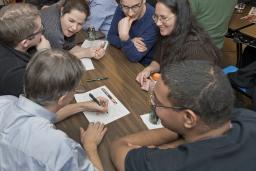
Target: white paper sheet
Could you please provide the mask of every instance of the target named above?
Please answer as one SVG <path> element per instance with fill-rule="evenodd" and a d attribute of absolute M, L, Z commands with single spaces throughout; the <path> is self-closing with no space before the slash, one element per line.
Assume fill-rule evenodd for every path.
<path fill-rule="evenodd" d="M 85 70 L 91 70 L 95 69 L 95 68 L 93 64 L 91 59 L 89 58 L 84 58 L 80 59 L 85 68 Z"/>
<path fill-rule="evenodd" d="M 161 128 L 163 127 L 161 123 L 160 118 L 157 123 L 158 124 L 152 124 L 149 120 L 149 118 L 150 114 L 148 113 L 141 115 L 140 116 L 144 123 L 147 127 L 148 129 L 152 129 Z"/>
<path fill-rule="evenodd" d="M 86 48 L 92 48 L 90 47 L 96 48 L 100 47 L 103 43 L 104 47 L 105 51 L 108 45 L 109 44 L 107 40 L 94 40 L 92 41 L 85 39 L 82 45 L 81 46 L 81 47 Z"/>
<path fill-rule="evenodd" d="M 109 110 L 108 113 L 104 113 L 88 112 L 84 112 L 85 116 L 89 121 L 90 122 L 100 122 L 106 124 L 107 124 L 116 120 L 130 113 L 127 109 L 112 93 L 106 86 L 102 86 L 100 87 L 82 94 L 75 94 L 75 98 L 77 102 L 87 101 L 91 101 L 92 100 L 89 96 L 89 93 L 92 93 L 96 98 L 100 96 L 107 98 L 109 101 L 108 106 Z M 117 103 L 118 104 L 113 103 L 109 98 L 102 90 L 103 87 Z"/>

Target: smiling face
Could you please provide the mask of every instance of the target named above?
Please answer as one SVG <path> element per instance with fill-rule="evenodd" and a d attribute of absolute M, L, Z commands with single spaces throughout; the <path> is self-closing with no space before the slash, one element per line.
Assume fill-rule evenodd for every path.
<path fill-rule="evenodd" d="M 71 37 L 72 36 L 78 32 L 82 29 L 82 26 L 86 18 L 86 14 L 83 12 L 77 11 L 79 10 L 72 9 L 69 13 L 65 13 L 65 14 L 61 16 L 61 25 L 63 34 L 67 37 Z"/>
<path fill-rule="evenodd" d="M 167 36 L 171 34 L 175 26 L 176 22 L 176 15 L 172 12 L 170 8 L 169 8 L 164 4 L 160 2 L 159 1 L 156 5 L 155 10 L 155 15 L 154 15 L 156 19 L 155 22 L 157 26 L 158 26 L 160 30 L 160 34 L 163 36 Z"/>

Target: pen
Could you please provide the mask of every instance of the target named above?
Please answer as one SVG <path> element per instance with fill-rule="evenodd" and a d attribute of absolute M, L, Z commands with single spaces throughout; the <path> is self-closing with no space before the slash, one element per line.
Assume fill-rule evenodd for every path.
<path fill-rule="evenodd" d="M 85 81 L 87 82 L 92 82 L 101 80 L 105 80 L 109 78 L 107 77 L 97 77 L 93 79 L 89 79 Z"/>
<path fill-rule="evenodd" d="M 113 99 L 111 95 L 107 92 L 105 88 L 101 88 L 101 89 L 108 97 L 114 104 L 116 104 L 118 103 L 114 100 L 116 99 Z"/>
<path fill-rule="evenodd" d="M 96 102 L 99 106 L 101 106 L 99 100 L 98 102 L 97 98 L 94 97 L 93 94 L 89 93 L 89 95 L 92 99 L 95 103 Z"/>

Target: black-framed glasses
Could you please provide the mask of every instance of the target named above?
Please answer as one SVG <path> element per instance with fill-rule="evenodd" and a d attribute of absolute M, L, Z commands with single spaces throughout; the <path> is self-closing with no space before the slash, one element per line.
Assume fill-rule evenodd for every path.
<path fill-rule="evenodd" d="M 130 7 L 128 6 L 126 6 L 121 3 L 120 2 L 123 11 L 126 12 L 128 12 L 130 10 L 134 11 L 132 12 L 137 12 L 141 6 L 143 2 L 144 1 L 141 2 Z"/>
<path fill-rule="evenodd" d="M 45 30 L 43 26 L 42 24 L 39 30 L 39 31 L 33 33 L 26 37 L 29 39 L 30 39 L 37 35 L 37 34 L 41 34 L 42 33 L 43 34 Z"/>
<path fill-rule="evenodd" d="M 160 16 L 162 15 L 159 16 L 155 14 L 153 14 L 152 17 L 153 21 L 156 23 L 159 21 L 161 21 L 161 23 L 167 23 L 170 19 L 174 17 L 176 15 L 168 16 Z"/>
<path fill-rule="evenodd" d="M 156 108 L 158 107 L 170 109 L 177 110 L 182 110 L 186 109 L 185 107 L 171 106 L 157 105 L 156 102 L 157 101 L 155 96 L 156 95 L 152 94 L 150 96 L 151 110 L 152 111 L 148 113 L 150 114 L 149 121 L 153 124 L 157 124 L 159 119 L 156 113 Z"/>
<path fill-rule="evenodd" d="M 151 94 L 153 95 L 150 95 L 151 104 L 152 108 L 152 111 L 153 109 L 155 113 L 157 107 L 162 108 L 167 108 L 177 110 L 182 110 L 187 109 L 185 107 L 177 106 L 168 106 L 160 105 L 156 104 L 156 100 L 155 95 Z"/>

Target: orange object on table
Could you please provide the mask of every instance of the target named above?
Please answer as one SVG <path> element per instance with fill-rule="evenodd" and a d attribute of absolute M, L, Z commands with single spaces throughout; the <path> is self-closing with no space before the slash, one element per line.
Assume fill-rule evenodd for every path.
<path fill-rule="evenodd" d="M 155 81 L 158 81 L 160 78 L 161 74 L 159 73 L 155 73 L 151 74 L 151 79 Z"/>

